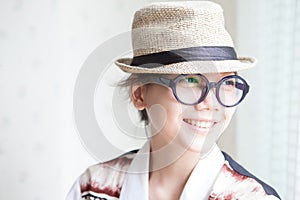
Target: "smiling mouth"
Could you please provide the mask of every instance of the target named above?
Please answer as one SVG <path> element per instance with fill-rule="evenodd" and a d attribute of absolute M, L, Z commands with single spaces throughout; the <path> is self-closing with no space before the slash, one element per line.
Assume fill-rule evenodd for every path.
<path fill-rule="evenodd" d="M 190 119 L 183 119 L 183 121 L 191 125 L 199 128 L 208 129 L 212 127 L 215 123 L 216 122 L 206 121 L 202 121 Z"/>

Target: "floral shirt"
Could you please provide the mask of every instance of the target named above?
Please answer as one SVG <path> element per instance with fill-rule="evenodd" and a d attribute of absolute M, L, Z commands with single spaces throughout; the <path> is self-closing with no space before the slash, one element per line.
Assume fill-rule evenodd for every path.
<path fill-rule="evenodd" d="M 209 200 L 228 200 L 232 199 L 237 200 L 255 200 L 259 199 L 266 200 L 275 200 L 280 198 L 274 189 L 254 176 L 233 160 L 232 158 L 215 146 L 212 152 L 205 158 L 199 161 L 188 180 L 181 195 L 180 200 L 208 199 Z M 129 152 L 117 158 L 107 162 L 97 164 L 88 168 L 79 178 L 75 183 L 67 196 L 66 200 L 80 200 L 84 199 L 89 200 L 115 200 L 119 199 L 124 200 L 148 200 L 148 174 L 147 170 L 149 165 L 149 154 L 143 154 L 150 149 L 145 145 L 139 152 L 135 151 Z"/>

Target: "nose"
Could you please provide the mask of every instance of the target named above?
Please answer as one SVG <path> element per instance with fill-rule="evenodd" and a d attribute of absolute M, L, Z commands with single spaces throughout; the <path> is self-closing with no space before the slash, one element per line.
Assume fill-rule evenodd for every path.
<path fill-rule="evenodd" d="M 214 91 L 216 89 L 211 89 L 208 93 L 204 100 L 198 104 L 194 105 L 196 110 L 218 110 L 216 111 L 220 110 L 221 106 L 217 99 L 215 94 Z"/>

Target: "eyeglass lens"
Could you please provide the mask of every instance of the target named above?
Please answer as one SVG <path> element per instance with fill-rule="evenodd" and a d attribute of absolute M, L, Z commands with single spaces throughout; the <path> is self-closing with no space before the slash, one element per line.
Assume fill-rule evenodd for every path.
<path fill-rule="evenodd" d="M 188 75 L 182 77 L 175 82 L 175 90 L 177 97 L 182 103 L 187 104 L 195 104 L 200 102 L 198 101 L 203 101 L 209 91 L 209 82 L 203 76 L 195 75 Z M 233 106 L 237 104 L 243 97 L 245 82 L 237 76 L 231 77 L 230 76 L 222 79 L 216 84 L 216 96 L 218 100 L 222 105 L 227 106 Z"/>

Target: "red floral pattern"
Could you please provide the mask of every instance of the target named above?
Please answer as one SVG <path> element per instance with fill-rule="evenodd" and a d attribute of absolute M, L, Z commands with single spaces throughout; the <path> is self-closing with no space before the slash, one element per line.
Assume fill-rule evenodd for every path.
<path fill-rule="evenodd" d="M 265 199 L 278 199 L 277 197 L 270 195 L 266 194 L 265 190 L 263 188 L 260 183 L 258 183 L 255 179 L 242 175 L 238 173 L 232 169 L 226 160 L 222 169 L 214 185 L 211 193 L 208 200 L 255 200 L 260 199 L 258 200 Z"/>
<path fill-rule="evenodd" d="M 121 157 L 111 161 L 104 163 L 95 165 L 91 167 L 81 176 L 80 183 L 82 196 L 85 199 L 90 199 L 91 196 L 94 199 L 118 199 L 121 191 L 123 182 L 128 168 L 135 155 L 136 154 L 128 154 Z M 277 197 L 267 194 L 261 185 L 254 179 L 240 174 L 233 170 L 227 160 L 225 162 L 209 196 L 208 200 L 273 200 L 278 199 Z"/>

